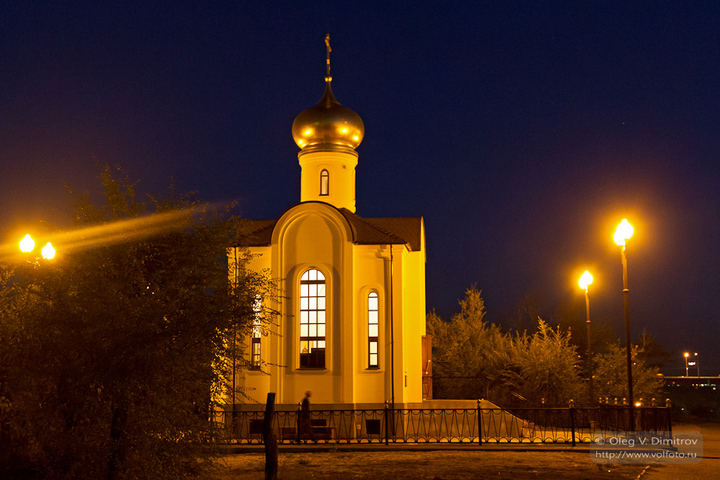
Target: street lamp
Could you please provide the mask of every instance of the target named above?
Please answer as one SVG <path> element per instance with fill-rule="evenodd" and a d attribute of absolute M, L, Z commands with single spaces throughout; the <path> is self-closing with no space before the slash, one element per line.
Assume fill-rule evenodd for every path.
<path fill-rule="evenodd" d="M 27 253 L 32 252 L 35 248 L 35 242 L 30 235 L 31 234 L 26 234 L 24 238 L 19 242 L 19 247 L 22 252 Z M 56 253 L 54 248 L 49 241 L 41 250 L 41 254 L 42 258 L 47 259 L 53 259 Z"/>
<path fill-rule="evenodd" d="M 586 309 L 587 342 L 587 360 L 589 380 L 589 398 L 592 403 L 594 400 L 593 376 L 591 342 L 591 327 L 589 307 L 589 301 L 588 286 L 592 283 L 593 278 L 589 271 L 586 270 L 580 278 L 578 283 L 581 289 L 585 289 Z"/>
<path fill-rule="evenodd" d="M 22 252 L 27 253 L 31 252 L 33 250 L 35 246 L 35 242 L 30 235 L 31 234 L 26 234 L 24 238 L 19 242 L 19 247 Z"/>
<path fill-rule="evenodd" d="M 697 359 L 697 352 L 694 353 L 694 356 L 695 360 L 693 361 L 689 361 L 690 353 L 685 351 L 684 356 L 685 357 L 686 375 L 684 376 L 688 377 L 689 375 L 689 367 L 696 367 L 697 369 L 697 375 L 699 378 L 699 363 Z"/>
<path fill-rule="evenodd" d="M 626 338 L 627 370 L 628 384 L 628 396 L 630 412 L 629 426 L 631 431 L 635 431 L 634 424 L 634 413 L 633 409 L 634 405 L 633 396 L 632 371 L 632 349 L 630 333 L 629 308 L 629 294 L 627 274 L 626 240 L 632 237 L 633 233 L 633 228 L 625 218 L 618 226 L 614 235 L 614 239 L 617 245 L 622 246 L 623 285 L 625 322 Z"/>

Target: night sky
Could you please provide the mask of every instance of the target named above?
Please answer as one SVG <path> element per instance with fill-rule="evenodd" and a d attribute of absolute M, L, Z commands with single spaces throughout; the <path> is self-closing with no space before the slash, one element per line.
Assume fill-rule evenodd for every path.
<path fill-rule="evenodd" d="M 333 90 L 339 102 L 361 115 L 366 127 L 357 169 L 357 213 L 362 217 L 424 216 L 427 240 L 427 307 L 447 317 L 457 310 L 457 301 L 473 283 L 483 291 L 490 321 L 498 321 L 522 298 L 532 293 L 549 321 L 562 306 L 575 305 L 584 316 L 584 296 L 576 281 L 586 268 L 596 277 L 590 291 L 592 319 L 612 324 L 623 336 L 622 259 L 611 235 L 623 217 L 636 227 L 628 246 L 631 321 L 634 337 L 646 330 L 674 352 L 675 364 L 663 369 L 666 374 L 684 374 L 683 350 L 697 352 L 702 374 L 719 374 L 720 252 L 720 3 L 711 1 L 597 2 L 357 2 L 345 8 L 338 2 L 0 2 L 0 233 L 4 243 L 14 242 L 19 229 L 42 218 L 66 226 L 70 206 L 64 183 L 79 191 L 96 187 L 100 164 L 120 164 L 142 193 L 164 193 L 173 178 L 180 191 L 196 191 L 206 201 L 238 201 L 237 213 L 250 219 L 276 218 L 300 199 L 300 169 L 290 127 L 296 115 L 318 102 L 324 89 L 325 33 L 331 33 Z"/>

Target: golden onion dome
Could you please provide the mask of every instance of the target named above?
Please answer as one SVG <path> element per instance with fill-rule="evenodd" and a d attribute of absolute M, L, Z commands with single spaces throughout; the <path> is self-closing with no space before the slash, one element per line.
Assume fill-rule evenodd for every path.
<path fill-rule="evenodd" d="M 300 113 L 293 122 L 292 131 L 294 140 L 299 147 L 304 150 L 318 148 L 333 148 L 342 147 L 354 149 L 360 144 L 364 136 L 364 125 L 360 116 L 353 111 L 341 105 L 334 97 L 331 87 L 331 77 L 327 75 L 325 91 L 320 101 L 314 106 Z"/>

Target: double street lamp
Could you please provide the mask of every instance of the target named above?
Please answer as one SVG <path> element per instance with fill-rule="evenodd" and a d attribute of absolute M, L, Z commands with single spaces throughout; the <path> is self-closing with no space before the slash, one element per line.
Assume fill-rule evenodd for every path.
<path fill-rule="evenodd" d="M 32 252 L 35 248 L 35 242 L 29 234 L 25 234 L 27 235 L 19 242 L 19 247 L 22 252 L 27 253 Z M 55 255 L 55 249 L 49 241 L 41 250 L 41 254 L 42 258 L 47 259 L 53 259 Z"/>
<path fill-rule="evenodd" d="M 633 228 L 625 218 L 618 226 L 614 235 L 614 239 L 617 245 L 622 246 L 623 285 L 625 322 L 626 338 L 627 370 L 628 384 L 628 397 L 630 412 L 629 425 L 630 431 L 634 431 L 634 406 L 632 376 L 632 349 L 630 333 L 629 308 L 629 294 L 627 272 L 626 241 L 633 235 Z"/>
<path fill-rule="evenodd" d="M 592 283 L 593 278 L 589 271 L 586 270 L 580 278 L 578 283 L 580 287 L 585 290 L 586 306 L 586 311 L 587 317 L 586 321 L 587 331 L 587 359 L 589 382 L 589 398 L 592 403 L 594 398 L 593 381 L 592 352 L 591 354 L 591 327 L 589 307 L 589 301 L 588 286 Z"/>

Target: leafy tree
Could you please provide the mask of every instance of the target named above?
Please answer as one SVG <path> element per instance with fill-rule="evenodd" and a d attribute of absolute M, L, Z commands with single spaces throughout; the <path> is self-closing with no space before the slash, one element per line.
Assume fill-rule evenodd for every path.
<path fill-rule="evenodd" d="M 0 292 L 0 476 L 7 478 L 98 479 L 195 478 L 208 472 L 210 450 L 196 448 L 209 438 L 212 402 L 227 391 L 222 372 L 234 344 L 230 334 L 248 332 L 253 318 L 253 299 L 259 294 L 267 295 L 267 280 L 248 271 L 230 284 L 225 248 L 233 241 L 236 219 L 224 220 L 208 206 L 187 197 L 137 202 L 133 184 L 107 166 L 101 174 L 106 204 L 96 208 L 87 194 L 75 195 L 79 234 L 57 236 L 58 259 L 48 262 L 21 262 L 2 270 Z"/>
<path fill-rule="evenodd" d="M 583 383 L 579 377 L 577 365 L 578 356 L 575 347 L 571 344 L 569 333 L 562 333 L 560 329 L 554 330 L 538 317 L 533 323 L 537 326 L 536 332 L 531 335 L 524 332 L 513 335 L 502 332 L 500 326 L 485 321 L 486 310 L 479 290 L 474 286 L 467 290 L 465 298 L 459 301 L 460 311 L 447 322 L 433 312 L 427 316 L 427 332 L 433 336 L 433 359 L 434 395 L 438 398 L 486 398 L 502 405 L 541 405 L 544 398 L 547 404 L 566 404 L 570 398 L 578 400 Z M 534 310 L 524 309 L 526 313 Z M 529 305 L 534 303 L 520 302 Z"/>
<path fill-rule="evenodd" d="M 577 400 L 582 394 L 583 383 L 580 378 L 577 365 L 578 357 L 575 346 L 570 342 L 570 334 L 550 327 L 542 319 L 538 318 L 536 331 L 531 335 L 526 332 L 517 335 L 512 341 L 511 360 L 504 373 L 504 385 L 516 397 L 527 401 L 526 405 L 539 406 L 543 403 L 548 406 L 566 405 L 570 399 Z"/>
<path fill-rule="evenodd" d="M 467 290 L 465 298 L 459 301 L 461 311 L 453 316 L 448 323 L 432 312 L 427 317 L 427 333 L 433 335 L 433 376 L 439 379 L 434 382 L 438 398 L 488 398 L 491 389 L 500 383 L 504 364 L 508 362 L 510 341 L 497 325 L 487 323 L 484 319 L 485 307 L 479 290 L 474 286 Z"/>
<path fill-rule="evenodd" d="M 621 347 L 619 343 L 614 343 L 606 353 L 601 354 L 596 357 L 595 376 L 595 388 L 599 397 L 606 398 L 612 403 L 616 398 L 620 404 L 622 399 L 627 397 L 627 362 L 626 349 Z M 645 405 L 649 405 L 653 398 L 660 400 L 662 396 L 663 381 L 658 375 L 659 371 L 658 367 L 647 367 L 642 357 L 638 355 L 638 348 L 633 346 L 632 357 L 633 396 L 635 401 L 641 400 Z"/>
<path fill-rule="evenodd" d="M 567 305 L 560 309 L 556 317 L 558 324 L 554 328 L 537 316 L 529 317 L 539 311 L 537 297 L 533 294 L 524 297 L 517 305 L 514 314 L 506 317 L 511 327 L 527 324 L 532 332 L 515 330 L 511 333 L 503 333 L 501 327 L 485 320 L 485 306 L 479 290 L 474 286 L 467 290 L 465 298 L 459 301 L 461 310 L 447 322 L 433 312 L 427 316 L 427 332 L 433 336 L 434 394 L 437 398 L 486 398 L 503 406 L 566 406 L 571 398 L 579 405 L 585 403 L 595 404 L 599 396 L 622 399 L 627 396 L 626 358 L 623 350 L 613 338 L 612 330 L 605 321 L 592 321 L 594 398 L 588 398 L 586 317 L 584 309 Z M 662 382 L 657 376 L 659 366 L 669 353 L 648 334 L 643 334 L 633 352 L 634 365 L 633 374 L 635 400 L 641 399 L 648 404 L 653 397 L 659 399 L 662 391 Z"/>

